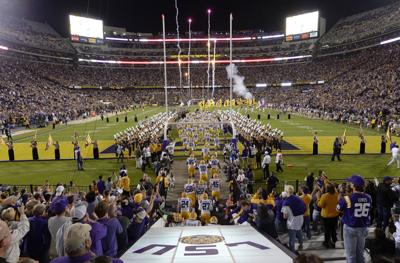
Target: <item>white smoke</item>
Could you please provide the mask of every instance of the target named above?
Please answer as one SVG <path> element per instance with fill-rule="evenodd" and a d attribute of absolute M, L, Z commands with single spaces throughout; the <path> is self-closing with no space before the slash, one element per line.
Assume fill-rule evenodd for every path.
<path fill-rule="evenodd" d="M 235 64 L 231 64 L 226 67 L 226 69 L 228 76 L 228 80 L 233 79 L 233 92 L 237 95 L 242 97 L 246 99 L 252 99 L 253 97 L 249 90 L 245 87 L 244 81 L 245 77 L 238 75 L 238 70 Z"/>

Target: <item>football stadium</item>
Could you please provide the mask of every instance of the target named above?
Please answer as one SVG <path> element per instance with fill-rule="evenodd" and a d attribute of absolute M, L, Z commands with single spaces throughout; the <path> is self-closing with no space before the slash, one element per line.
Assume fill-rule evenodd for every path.
<path fill-rule="evenodd" d="M 397 262 L 400 258 L 400 156 L 398 142 L 400 134 L 400 0 L 329 2 L 322 1 L 213 1 L 153 0 L 149 1 L 73 0 L 0 0 L 0 262 L 55 262 L 219 262 Z"/>

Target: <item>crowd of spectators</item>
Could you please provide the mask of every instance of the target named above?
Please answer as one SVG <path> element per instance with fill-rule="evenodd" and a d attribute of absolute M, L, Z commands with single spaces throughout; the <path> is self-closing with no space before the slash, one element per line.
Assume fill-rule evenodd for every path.
<path fill-rule="evenodd" d="M 42 49 L 55 50 L 71 53 L 75 52 L 71 44 L 68 39 L 63 38 L 56 32 L 47 24 L 36 22 L 29 20 L 13 17 L 3 13 L 0 16 L 0 39 L 2 39 L 18 43 L 22 43 L 28 46 L 37 47 Z"/>
<path fill-rule="evenodd" d="M 320 40 L 320 45 L 328 45 L 332 46 L 345 43 L 376 36 L 388 32 L 399 29 L 398 25 L 399 23 L 400 4 L 397 0 L 393 3 L 383 7 L 368 11 L 344 18 L 337 22 L 332 29 L 327 32 Z"/>

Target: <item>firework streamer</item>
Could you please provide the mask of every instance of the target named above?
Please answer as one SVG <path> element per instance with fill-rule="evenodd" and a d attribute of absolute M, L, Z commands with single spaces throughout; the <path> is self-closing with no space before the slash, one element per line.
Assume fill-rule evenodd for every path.
<path fill-rule="evenodd" d="M 215 38 L 214 42 L 213 53 L 212 72 L 212 99 L 214 99 L 215 91 L 215 70 L 216 54 L 216 45 L 217 41 Z"/>
<path fill-rule="evenodd" d="M 207 70 L 207 95 L 209 94 L 208 91 L 210 84 L 210 63 L 211 59 L 210 52 L 210 39 L 211 35 L 210 30 L 211 26 L 210 21 L 211 9 L 209 9 L 207 10 L 208 14 L 208 33 L 207 50 L 208 57 Z"/>
<path fill-rule="evenodd" d="M 178 60 L 179 78 L 179 88 L 182 88 L 182 76 L 181 61 L 181 57 L 180 59 L 181 53 L 180 41 L 179 24 L 179 15 L 178 0 L 175 0 L 176 18 L 176 22 L 177 40 L 178 56 Z"/>
<path fill-rule="evenodd" d="M 192 95 L 191 79 L 191 71 L 190 73 L 191 60 L 190 55 L 191 57 L 191 27 L 192 19 L 190 18 L 188 19 L 189 29 L 189 35 L 188 52 L 188 75 L 187 79 L 188 83 L 187 83 L 189 91 L 189 96 L 191 100 L 193 95 L 193 93 Z"/>

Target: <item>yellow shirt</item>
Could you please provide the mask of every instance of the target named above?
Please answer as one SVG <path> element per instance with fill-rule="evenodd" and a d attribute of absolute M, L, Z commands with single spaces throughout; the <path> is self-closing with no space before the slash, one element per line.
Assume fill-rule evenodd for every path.
<path fill-rule="evenodd" d="M 300 198 L 302 199 L 306 206 L 306 210 L 304 214 L 304 216 L 310 216 L 310 209 L 311 195 L 309 194 L 304 194 L 306 195 L 301 195 Z"/>
<path fill-rule="evenodd" d="M 125 191 L 129 192 L 130 190 L 130 178 L 127 176 L 123 176 L 125 177 L 122 177 L 120 182 L 121 184 L 121 188 Z"/>
<path fill-rule="evenodd" d="M 269 195 L 267 199 L 265 200 L 261 198 L 259 194 L 254 194 L 251 200 L 251 203 L 259 205 L 258 204 L 270 205 L 274 207 L 275 205 L 275 201 L 272 195 Z"/>
<path fill-rule="evenodd" d="M 321 216 L 327 218 L 331 218 L 336 217 L 340 214 L 339 213 L 336 209 L 338 202 L 338 194 L 336 191 L 334 194 L 326 193 L 321 196 L 317 203 L 320 208 L 322 208 L 321 212 Z"/>

